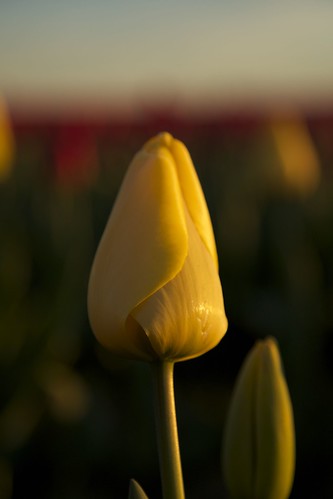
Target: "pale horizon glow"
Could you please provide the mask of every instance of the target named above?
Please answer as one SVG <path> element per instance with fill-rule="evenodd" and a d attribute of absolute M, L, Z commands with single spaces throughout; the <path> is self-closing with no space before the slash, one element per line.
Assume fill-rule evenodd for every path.
<path fill-rule="evenodd" d="M 134 99 L 144 96 L 169 96 L 184 99 L 204 99 L 263 98 L 271 96 L 312 99 L 333 96 L 333 3 L 323 0 L 314 1 L 306 0 L 283 1 L 276 3 L 259 0 L 226 2 L 209 0 L 205 3 L 187 0 L 163 2 L 150 0 L 117 2 L 104 0 L 86 1 L 72 0 L 55 2 L 38 0 L 27 2 L 2 2 L 0 8 L 0 91 L 10 98 L 23 96 L 68 98 L 77 97 Z"/>

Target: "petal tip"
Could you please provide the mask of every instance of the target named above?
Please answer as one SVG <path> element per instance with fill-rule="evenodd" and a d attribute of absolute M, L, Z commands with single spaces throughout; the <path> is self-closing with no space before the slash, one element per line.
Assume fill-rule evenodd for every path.
<path fill-rule="evenodd" d="M 159 148 L 164 147 L 168 149 L 170 148 L 172 143 L 174 140 L 171 134 L 167 132 L 162 132 L 147 141 L 143 147 L 144 151 L 151 152 Z"/>

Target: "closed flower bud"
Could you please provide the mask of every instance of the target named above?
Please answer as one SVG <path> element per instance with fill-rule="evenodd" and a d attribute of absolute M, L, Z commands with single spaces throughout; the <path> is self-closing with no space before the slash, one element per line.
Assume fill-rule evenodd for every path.
<path fill-rule="evenodd" d="M 293 481 L 295 461 L 295 444 L 293 414 L 291 402 L 285 378 L 282 371 L 280 357 L 276 341 L 272 337 L 262 341 L 257 342 L 246 358 L 237 380 L 227 420 L 223 452 L 223 465 L 226 484 L 232 499 L 288 499 Z"/>
<path fill-rule="evenodd" d="M 96 253 L 91 272 L 88 291 L 88 312 L 93 331 L 98 340 L 111 351 L 122 356 L 149 361 L 160 359 L 174 361 L 185 360 L 202 354 L 217 345 L 226 332 L 227 326 L 221 286 L 219 278 L 216 247 L 209 214 L 201 187 L 186 147 L 166 132 L 150 140 L 134 158 L 125 177 Z"/>
<path fill-rule="evenodd" d="M 14 138 L 12 129 L 6 104 L 4 100 L 0 97 L 0 182 L 5 181 L 8 177 L 12 169 L 14 158 Z"/>
<path fill-rule="evenodd" d="M 129 492 L 128 499 L 148 499 L 147 495 L 145 493 L 140 485 L 133 479 L 131 479 L 129 488 Z"/>

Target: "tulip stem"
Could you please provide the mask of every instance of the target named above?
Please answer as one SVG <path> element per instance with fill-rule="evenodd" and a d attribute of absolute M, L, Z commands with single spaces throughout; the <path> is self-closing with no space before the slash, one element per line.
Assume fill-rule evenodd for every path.
<path fill-rule="evenodd" d="M 178 436 L 175 405 L 173 376 L 174 368 L 174 362 L 161 362 L 153 363 L 153 372 L 155 384 L 155 411 L 157 435 L 161 477 L 162 483 L 163 499 L 185 499 Z"/>

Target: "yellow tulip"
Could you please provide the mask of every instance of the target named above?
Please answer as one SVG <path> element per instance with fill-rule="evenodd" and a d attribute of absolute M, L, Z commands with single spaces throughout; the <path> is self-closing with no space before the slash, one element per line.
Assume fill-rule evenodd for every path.
<path fill-rule="evenodd" d="M 91 325 L 96 338 L 109 350 L 122 356 L 149 361 L 160 360 L 178 361 L 198 356 L 216 346 L 227 330 L 222 291 L 218 273 L 217 252 L 210 218 L 203 193 L 189 154 L 185 145 L 166 132 L 150 140 L 134 158 L 125 177 L 96 253 L 91 272 L 88 290 L 88 311 Z"/>
<path fill-rule="evenodd" d="M 310 133 L 301 117 L 295 115 L 294 117 L 278 118 L 274 119 L 270 124 L 270 129 L 271 135 L 283 177 L 284 186 L 292 193 L 305 197 L 314 193 L 319 186 L 321 175 L 320 162 L 313 142 Z"/>
<path fill-rule="evenodd" d="M 11 171 L 14 157 L 14 139 L 6 104 L 4 100 L 0 97 L 0 182 L 6 180 L 9 175 Z"/>
<path fill-rule="evenodd" d="M 226 484 L 233 499 L 285 499 L 289 497 L 294 475 L 295 459 L 295 446 L 294 427 L 292 406 L 286 381 L 283 374 L 277 342 L 272 337 L 265 340 L 257 342 L 246 358 L 238 377 L 235 388 L 227 420 L 223 452 L 223 466 Z"/>
<path fill-rule="evenodd" d="M 145 493 L 140 485 L 133 479 L 131 479 L 130 484 L 129 490 L 129 494 L 128 499 L 148 499 L 147 495 Z"/>

